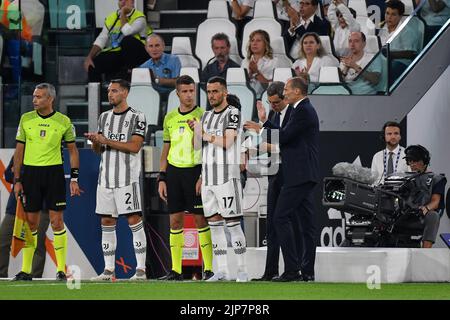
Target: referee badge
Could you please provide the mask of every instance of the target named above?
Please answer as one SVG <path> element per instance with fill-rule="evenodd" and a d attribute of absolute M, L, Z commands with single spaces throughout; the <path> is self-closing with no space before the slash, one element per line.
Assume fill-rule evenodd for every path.
<path fill-rule="evenodd" d="M 180 127 L 179 128 L 179 134 L 182 135 L 184 133 L 185 129 L 186 128 L 182 126 Z"/>
<path fill-rule="evenodd" d="M 44 138 L 46 135 L 46 130 L 41 130 L 40 133 L 40 137 Z"/>

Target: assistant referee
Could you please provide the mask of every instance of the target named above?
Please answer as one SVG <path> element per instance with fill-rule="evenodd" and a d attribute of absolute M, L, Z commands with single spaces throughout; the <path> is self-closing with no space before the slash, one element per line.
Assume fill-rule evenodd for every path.
<path fill-rule="evenodd" d="M 36 86 L 33 95 L 33 101 L 34 111 L 23 114 L 21 118 L 16 138 L 16 148 L 14 158 L 14 191 L 17 197 L 22 196 L 24 207 L 34 240 L 34 244 L 26 246 L 23 250 L 22 270 L 13 279 L 14 281 L 21 280 L 32 280 L 31 273 L 32 262 L 37 240 L 37 232 L 43 201 L 49 211 L 51 225 L 54 235 L 54 245 L 57 264 L 56 280 L 66 281 L 65 266 L 67 251 L 67 234 L 64 226 L 63 211 L 66 207 L 66 193 L 61 144 L 64 139 L 70 155 L 71 173 L 70 190 L 71 196 L 78 195 L 83 191 L 79 188 L 78 181 L 79 155 L 75 142 L 75 130 L 69 118 L 53 109 L 53 104 L 56 97 L 56 91 L 54 85 L 43 83 Z M 23 165 L 23 172 L 21 176 L 20 172 Z"/>

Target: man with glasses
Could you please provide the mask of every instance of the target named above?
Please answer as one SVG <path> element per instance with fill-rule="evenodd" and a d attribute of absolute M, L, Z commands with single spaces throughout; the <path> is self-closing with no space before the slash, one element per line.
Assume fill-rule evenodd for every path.
<path fill-rule="evenodd" d="M 295 42 L 300 40 L 303 35 L 308 32 L 314 32 L 320 35 L 329 35 L 331 30 L 330 23 L 326 19 L 322 19 L 315 14 L 318 8 L 318 0 L 301 0 L 300 5 L 299 16 L 291 15 L 290 18 L 290 27 L 284 35 L 285 42 L 287 46 L 288 52 L 290 52 Z"/>

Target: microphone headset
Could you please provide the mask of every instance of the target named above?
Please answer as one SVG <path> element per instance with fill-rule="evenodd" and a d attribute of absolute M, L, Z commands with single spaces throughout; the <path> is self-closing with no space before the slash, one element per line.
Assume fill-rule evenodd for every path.
<path fill-rule="evenodd" d="M 420 145 L 409 145 L 405 150 L 405 157 L 404 157 L 407 161 L 409 160 L 418 161 L 422 160 L 424 164 L 424 165 L 428 166 L 430 162 L 430 154 L 428 150 L 424 147 Z"/>

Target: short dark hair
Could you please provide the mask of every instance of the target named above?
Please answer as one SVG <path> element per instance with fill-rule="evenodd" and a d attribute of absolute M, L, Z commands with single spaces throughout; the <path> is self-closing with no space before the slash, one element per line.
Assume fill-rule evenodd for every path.
<path fill-rule="evenodd" d="M 278 95 L 282 100 L 284 97 L 284 95 L 283 95 L 285 83 L 280 81 L 275 81 L 271 83 L 267 89 L 267 96 L 271 96 Z"/>
<path fill-rule="evenodd" d="M 193 78 L 188 75 L 182 75 L 176 79 L 176 85 L 177 89 L 179 85 L 186 85 L 195 84 L 195 82 Z"/>
<path fill-rule="evenodd" d="M 307 95 L 308 91 L 308 80 L 303 77 L 293 77 L 288 80 L 291 84 L 292 88 L 296 89 L 300 89 L 300 90 L 303 95 Z"/>
<path fill-rule="evenodd" d="M 224 33 L 216 33 L 211 39 L 211 45 L 213 45 L 213 41 L 218 40 L 222 40 L 226 42 L 227 47 L 230 47 L 231 45 L 229 39 L 229 37 Z"/>
<path fill-rule="evenodd" d="M 384 135 L 386 127 L 395 127 L 399 128 L 400 131 L 401 129 L 400 124 L 398 122 L 392 121 L 387 121 L 383 126 L 382 131 L 383 135 Z"/>
<path fill-rule="evenodd" d="M 311 0 L 311 4 L 314 6 L 318 6 L 319 2 L 318 0 Z"/>
<path fill-rule="evenodd" d="M 386 3 L 386 8 L 390 8 L 398 11 L 399 15 L 401 16 L 404 14 L 405 10 L 405 6 L 403 2 L 398 0 L 391 0 Z"/>
<path fill-rule="evenodd" d="M 114 79 L 109 82 L 111 83 L 115 83 L 119 84 L 119 86 L 128 91 L 130 90 L 130 84 L 127 80 L 121 79 Z"/>
<path fill-rule="evenodd" d="M 219 83 L 226 88 L 227 88 L 227 84 L 225 79 L 221 77 L 217 76 L 213 76 L 215 77 L 211 77 L 207 82 L 208 84 L 213 83 Z"/>

